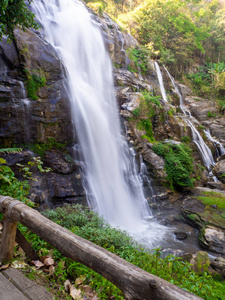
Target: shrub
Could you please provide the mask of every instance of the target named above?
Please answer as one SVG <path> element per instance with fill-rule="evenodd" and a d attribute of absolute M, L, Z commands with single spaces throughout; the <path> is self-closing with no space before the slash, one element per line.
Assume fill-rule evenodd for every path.
<path fill-rule="evenodd" d="M 168 179 L 170 184 L 172 188 L 177 189 L 181 189 L 186 187 L 193 188 L 193 181 L 190 177 L 193 170 L 193 159 L 190 148 L 184 144 L 180 143 L 181 144 L 164 143 L 160 142 L 152 147 L 154 152 L 165 159 L 165 168 L 168 175 Z"/>

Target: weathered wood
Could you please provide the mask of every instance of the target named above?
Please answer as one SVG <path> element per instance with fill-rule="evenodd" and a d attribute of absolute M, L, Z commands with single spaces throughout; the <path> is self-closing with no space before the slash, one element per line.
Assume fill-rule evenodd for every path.
<path fill-rule="evenodd" d="M 21 292 L 31 300 L 53 300 L 53 296 L 42 286 L 38 285 L 35 281 L 32 281 L 19 271 L 16 269 L 10 268 L 3 271 L 4 276 L 10 280 Z M 15 298 L 19 300 L 21 299 L 19 298 Z"/>
<path fill-rule="evenodd" d="M 35 251 L 19 230 L 20 229 L 17 229 L 16 236 L 16 241 L 23 250 L 31 260 L 39 260 L 39 257 Z"/>
<path fill-rule="evenodd" d="M 0 258 L 0 262 L 9 261 L 13 258 L 13 254 L 15 245 L 15 240 L 17 228 L 17 222 L 9 220 L 10 219 L 5 219 L 3 222 L 3 230 L 1 240 Z"/>
<path fill-rule="evenodd" d="M 29 300 L 29 298 L 28 298 L 19 291 L 4 275 L 0 273 L 0 299 L 3 300 Z"/>
<path fill-rule="evenodd" d="M 184 290 L 137 267 L 104 249 L 74 234 L 51 221 L 41 215 L 36 211 L 23 204 L 13 206 L 11 213 L 13 218 L 27 227 L 46 241 L 58 249 L 63 255 L 83 264 L 100 274 L 122 290 L 128 300 L 196 300 L 200 298 Z M 14 199 L 7 198 L 2 204 L 3 210 L 7 211 Z"/>

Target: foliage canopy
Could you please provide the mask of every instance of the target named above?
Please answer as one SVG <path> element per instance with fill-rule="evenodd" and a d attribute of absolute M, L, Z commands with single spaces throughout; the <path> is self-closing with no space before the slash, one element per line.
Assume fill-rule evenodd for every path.
<path fill-rule="evenodd" d="M 9 39 L 13 39 L 13 32 L 14 28 L 18 25 L 22 26 L 23 29 L 30 27 L 33 27 L 38 28 L 37 24 L 34 19 L 34 14 L 28 9 L 26 4 L 24 0 L 0 0 L 0 41 L 3 35 L 7 35 Z M 32 0 L 28 0 L 29 4 Z"/>

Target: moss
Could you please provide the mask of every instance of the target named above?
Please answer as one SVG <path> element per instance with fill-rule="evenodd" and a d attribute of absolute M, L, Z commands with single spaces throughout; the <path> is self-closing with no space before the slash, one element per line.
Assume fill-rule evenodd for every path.
<path fill-rule="evenodd" d="M 46 82 L 46 77 L 42 75 L 38 75 L 44 72 L 33 70 L 32 69 L 33 74 L 30 74 L 28 70 L 25 70 L 25 73 L 27 77 L 27 81 L 26 85 L 27 89 L 28 97 L 29 98 L 32 100 L 36 100 L 38 99 L 38 95 L 37 95 L 39 88 L 45 86 Z"/>
<path fill-rule="evenodd" d="M 157 155 L 162 156 L 165 160 L 165 168 L 168 175 L 168 180 L 172 188 L 177 189 L 188 188 L 186 187 L 193 188 L 193 180 L 191 176 L 193 169 L 193 159 L 191 149 L 187 145 L 180 143 L 181 144 L 163 143 L 161 142 L 154 145 L 152 149 Z"/>
<path fill-rule="evenodd" d="M 56 142 L 54 138 L 48 138 L 47 141 L 47 143 L 39 143 L 28 145 L 27 148 L 28 148 L 33 151 L 33 152 L 38 154 L 41 158 L 44 156 L 45 151 L 47 151 L 51 149 L 57 149 L 66 151 L 66 146 L 67 146 L 69 142 L 59 143 L 61 142 Z"/>
<path fill-rule="evenodd" d="M 199 200 L 206 206 L 217 205 L 217 208 L 222 210 L 225 211 L 225 195 L 221 193 L 211 192 L 203 192 L 202 194 L 205 196 L 201 196 L 195 197 Z"/>

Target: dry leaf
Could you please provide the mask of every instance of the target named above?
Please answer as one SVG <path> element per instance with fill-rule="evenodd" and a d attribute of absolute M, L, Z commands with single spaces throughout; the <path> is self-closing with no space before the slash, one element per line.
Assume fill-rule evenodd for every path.
<path fill-rule="evenodd" d="M 46 266 L 50 266 L 54 265 L 54 260 L 50 257 L 46 257 L 48 258 L 45 258 L 43 262 Z"/>
<path fill-rule="evenodd" d="M 78 287 L 85 293 L 89 293 L 93 292 L 92 288 L 88 285 L 82 285 Z"/>
<path fill-rule="evenodd" d="M 94 300 L 98 300 L 97 296 L 95 296 L 91 299 Z"/>
<path fill-rule="evenodd" d="M 69 293 L 70 292 L 71 284 L 69 280 L 66 280 L 64 283 L 64 285 L 65 291 Z"/>
<path fill-rule="evenodd" d="M 81 276 L 77 278 L 76 277 L 75 283 L 76 285 L 80 285 L 81 284 L 85 281 L 86 277 L 87 276 Z"/>
<path fill-rule="evenodd" d="M 0 230 L 1 232 L 3 228 L 3 224 L 1 223 L 0 223 Z"/>
<path fill-rule="evenodd" d="M 12 262 L 12 267 L 20 269 L 27 267 L 27 264 L 25 262 L 21 261 L 16 261 Z"/>
<path fill-rule="evenodd" d="M 79 289 L 77 289 L 73 286 L 71 286 L 70 289 L 70 296 L 74 299 L 78 300 L 82 299 L 81 294 L 81 290 Z"/>
<path fill-rule="evenodd" d="M 55 267 L 53 265 L 49 267 L 49 274 L 52 276 L 53 275 L 55 271 Z"/>
<path fill-rule="evenodd" d="M 0 267 L 0 271 L 7 269 L 10 265 L 11 264 L 7 264 L 5 265 L 4 265 Z"/>
<path fill-rule="evenodd" d="M 41 261 L 37 260 L 38 261 L 33 261 L 34 264 L 37 269 L 41 269 L 40 268 L 45 266 Z"/>
<path fill-rule="evenodd" d="M 20 246 L 17 251 L 20 256 L 21 254 L 21 259 L 25 259 L 26 257 L 26 255 L 24 251 Z"/>

